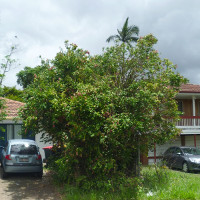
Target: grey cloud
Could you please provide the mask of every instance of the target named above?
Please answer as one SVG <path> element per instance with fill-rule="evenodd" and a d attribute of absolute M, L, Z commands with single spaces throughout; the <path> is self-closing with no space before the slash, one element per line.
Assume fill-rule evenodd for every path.
<path fill-rule="evenodd" d="M 199 0 L 194 0 L 190 1 L 186 0 L 134 0 L 96 0 L 98 1 L 88 0 L 83 1 L 81 0 L 61 0 L 57 1 L 51 0 L 34 0 L 27 1 L 23 0 L 13 1 L 1 0 L 0 15 L 0 44 L 4 47 L 7 40 L 13 35 L 18 35 L 20 43 L 21 50 L 18 56 L 22 65 L 17 70 L 21 70 L 25 65 L 36 66 L 39 62 L 38 56 L 41 55 L 46 58 L 53 58 L 63 44 L 66 39 L 71 43 L 75 43 L 82 48 L 88 50 L 93 54 L 102 53 L 102 47 L 109 46 L 105 41 L 108 36 L 116 33 L 117 28 L 121 28 L 125 20 L 129 15 L 129 23 L 139 26 L 140 30 L 140 35 L 145 35 L 152 32 L 158 39 L 158 43 L 155 47 L 160 53 L 162 57 L 168 58 L 178 65 L 178 71 L 187 77 L 193 83 L 200 83 L 200 69 L 199 65 L 200 61 L 199 55 L 200 45 L 200 39 L 199 35 L 200 31 L 200 14 L 199 10 L 200 4 Z M 11 86 L 17 83 L 12 81 Z M 8 74 L 7 79 L 11 80 Z"/>

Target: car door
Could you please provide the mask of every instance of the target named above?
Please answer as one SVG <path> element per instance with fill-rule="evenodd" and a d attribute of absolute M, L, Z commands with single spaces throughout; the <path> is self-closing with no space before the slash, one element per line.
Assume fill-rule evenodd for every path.
<path fill-rule="evenodd" d="M 178 147 L 176 148 L 175 149 L 173 159 L 173 167 L 176 168 L 181 169 L 182 168 L 182 164 L 184 159 L 183 157 L 183 153 L 181 149 Z"/>
<path fill-rule="evenodd" d="M 170 147 L 164 154 L 164 162 L 166 162 L 166 165 L 170 167 L 171 167 L 172 163 L 172 159 L 175 147 L 174 149 L 174 147 Z"/>
<path fill-rule="evenodd" d="M 175 151 L 176 147 L 172 147 L 170 150 L 170 152 L 168 160 L 169 166 L 170 168 L 174 168 L 175 166 Z"/>

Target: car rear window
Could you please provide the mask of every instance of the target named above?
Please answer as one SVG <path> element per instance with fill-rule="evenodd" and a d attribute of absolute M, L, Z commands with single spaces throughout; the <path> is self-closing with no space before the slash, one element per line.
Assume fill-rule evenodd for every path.
<path fill-rule="evenodd" d="M 37 149 L 36 145 L 30 144 L 15 144 L 11 145 L 11 147 L 10 154 L 14 154 L 27 155 L 32 155 L 37 154 Z"/>

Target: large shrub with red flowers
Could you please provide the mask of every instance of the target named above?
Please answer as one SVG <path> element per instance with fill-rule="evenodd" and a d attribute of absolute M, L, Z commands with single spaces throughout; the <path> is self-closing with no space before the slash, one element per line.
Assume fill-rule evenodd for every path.
<path fill-rule="evenodd" d="M 101 55 L 91 56 L 88 51 L 84 51 L 80 49 L 74 44 L 68 45 L 66 42 L 66 50 L 61 50 L 52 61 L 43 62 L 44 70 L 39 74 L 35 75 L 34 82 L 25 89 L 26 94 L 25 98 L 26 106 L 21 112 L 25 129 L 32 129 L 35 133 L 43 132 L 44 140 L 48 136 L 55 144 L 54 148 L 60 149 L 60 156 L 54 162 L 58 176 L 61 180 L 81 184 L 86 180 L 104 179 L 104 178 L 119 174 L 123 174 L 130 175 L 135 173 L 134 164 L 137 163 L 137 153 L 139 148 L 141 153 L 156 143 L 161 144 L 179 134 L 174 123 L 178 119 L 179 113 L 178 114 L 175 98 L 180 86 L 184 81 L 183 77 L 179 74 L 175 72 L 175 66 L 167 59 L 161 59 L 158 52 L 152 47 L 158 41 L 153 35 L 148 35 L 139 39 L 135 48 L 125 44 L 116 44 L 115 46 L 105 49 Z"/>

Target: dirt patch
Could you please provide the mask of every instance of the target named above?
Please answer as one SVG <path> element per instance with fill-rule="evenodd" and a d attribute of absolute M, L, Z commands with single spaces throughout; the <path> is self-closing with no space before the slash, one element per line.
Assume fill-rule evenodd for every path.
<path fill-rule="evenodd" d="M 3 181 L 0 177 L 0 199 L 3 200 L 55 200 L 60 200 L 61 198 L 59 194 L 56 190 L 54 185 L 53 185 L 51 177 L 49 172 L 44 172 L 43 178 L 41 179 L 37 178 L 32 174 L 10 174 L 9 177 L 4 180 Z M 2 173 L 2 169 L 0 169 L 0 173 Z"/>

